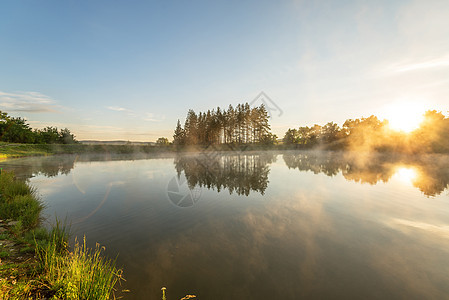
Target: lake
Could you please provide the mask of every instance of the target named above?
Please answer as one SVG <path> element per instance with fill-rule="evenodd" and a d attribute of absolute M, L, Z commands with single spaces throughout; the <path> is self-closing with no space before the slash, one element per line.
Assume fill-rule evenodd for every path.
<path fill-rule="evenodd" d="M 17 159 L 1 162 L 3 170 L 14 170 L 18 177 L 27 179 L 37 189 L 45 206 L 44 214 L 50 223 L 57 217 L 71 221 L 73 235 L 80 240 L 85 236 L 91 248 L 97 242 L 106 247 L 106 254 L 123 267 L 125 280 L 121 288 L 131 290 L 124 299 L 161 299 L 161 287 L 167 287 L 168 300 L 180 299 L 187 294 L 197 295 L 199 299 L 288 299 L 311 298 L 418 299 L 429 298 L 440 299 L 449 297 L 449 157 L 434 155 L 416 157 L 320 152 L 285 151 L 281 152 L 202 153 L 154 157 L 98 156 L 61 156 Z"/>

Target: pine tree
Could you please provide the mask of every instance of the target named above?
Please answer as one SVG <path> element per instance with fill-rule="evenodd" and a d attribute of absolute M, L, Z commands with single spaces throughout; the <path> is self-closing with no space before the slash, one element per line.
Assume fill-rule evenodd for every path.
<path fill-rule="evenodd" d="M 265 143 L 273 140 L 274 136 L 270 132 L 269 118 L 267 110 L 263 105 L 251 108 L 249 104 L 238 104 L 235 109 L 230 104 L 227 111 L 223 110 L 219 107 L 215 110 L 204 112 L 200 112 L 198 116 L 193 110 L 189 109 L 183 130 L 179 120 L 175 131 L 174 140 L 174 144 L 201 145 L 211 144 L 232 143 L 246 144 L 249 143 Z"/>
<path fill-rule="evenodd" d="M 196 114 L 191 108 L 188 112 L 185 123 L 184 127 L 185 135 L 185 144 L 190 145 L 196 145 L 198 142 L 198 118 Z"/>
<path fill-rule="evenodd" d="M 177 124 L 173 137 L 173 144 L 178 145 L 183 145 L 185 142 L 185 134 L 184 130 L 181 125 L 179 118 Z"/>

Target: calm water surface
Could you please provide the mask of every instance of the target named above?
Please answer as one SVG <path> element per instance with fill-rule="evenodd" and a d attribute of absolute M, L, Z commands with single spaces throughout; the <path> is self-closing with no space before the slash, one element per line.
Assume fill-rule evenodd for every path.
<path fill-rule="evenodd" d="M 161 299 L 161 287 L 166 286 L 168 299 L 179 299 L 187 294 L 195 294 L 200 299 L 292 299 L 305 298 L 440 299 L 449 298 L 449 157 L 435 156 L 401 159 L 391 157 L 294 152 L 268 153 L 222 154 L 214 153 L 134 160 L 124 157 L 83 157 L 69 156 L 11 160 L 0 164 L 4 169 L 14 170 L 19 177 L 27 178 L 37 188 L 46 207 L 44 213 L 50 219 L 69 217 L 74 235 L 81 239 L 85 234 L 91 247 L 97 242 L 106 247 L 106 253 L 111 257 L 118 255 L 118 265 L 123 267 L 126 280 L 122 287 L 131 290 L 125 299 Z"/>

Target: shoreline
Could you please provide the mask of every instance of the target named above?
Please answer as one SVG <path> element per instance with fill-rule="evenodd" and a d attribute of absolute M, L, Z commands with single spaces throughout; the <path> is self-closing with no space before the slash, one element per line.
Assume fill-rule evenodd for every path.
<path fill-rule="evenodd" d="M 292 152 L 329 153 L 339 153 L 347 155 L 387 155 L 396 157 L 415 156 L 449 155 L 447 152 L 439 152 L 423 151 L 419 152 L 387 150 L 383 149 L 335 149 L 324 147 L 315 147 L 311 148 L 288 145 L 276 145 L 240 144 L 221 144 L 181 146 L 171 145 L 166 146 L 148 145 L 119 145 L 97 144 L 94 145 L 88 144 L 0 144 L 0 162 L 14 158 L 50 156 L 57 155 L 109 155 L 113 156 L 128 155 L 132 155 L 145 157 L 149 155 L 185 154 L 203 153 L 207 154 L 212 152 L 219 153 L 246 153 L 266 151 Z"/>
<path fill-rule="evenodd" d="M 117 282 L 122 281 L 122 270 L 116 268 L 115 261 L 105 257 L 101 248 L 87 249 L 85 239 L 82 244 L 77 242 L 70 248 L 68 242 L 70 231 L 68 227 L 57 220 L 48 231 L 42 226 L 43 220 L 41 213 L 44 206 L 36 196 L 37 191 L 26 182 L 16 179 L 13 173 L 2 171 L 0 175 L 0 299 L 96 299 L 108 299 L 113 296 L 113 289 Z M 73 247 L 73 251 L 68 250 Z"/>

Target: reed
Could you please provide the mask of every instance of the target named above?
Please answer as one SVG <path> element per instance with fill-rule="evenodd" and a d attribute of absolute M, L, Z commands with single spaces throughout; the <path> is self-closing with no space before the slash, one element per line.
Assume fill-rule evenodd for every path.
<path fill-rule="evenodd" d="M 95 249 L 89 249 L 86 245 L 86 240 L 84 237 L 82 245 L 76 240 L 73 252 L 69 252 L 67 243 L 68 235 L 67 227 L 57 222 L 50 234 L 50 240 L 46 245 L 37 247 L 37 254 L 41 276 L 40 277 L 41 281 L 47 282 L 54 297 L 71 300 L 92 299 L 106 300 L 113 297 L 114 287 L 117 282 L 122 279 L 122 271 L 116 267 L 115 260 L 108 259 L 103 255 L 104 247 L 96 246 Z"/>

